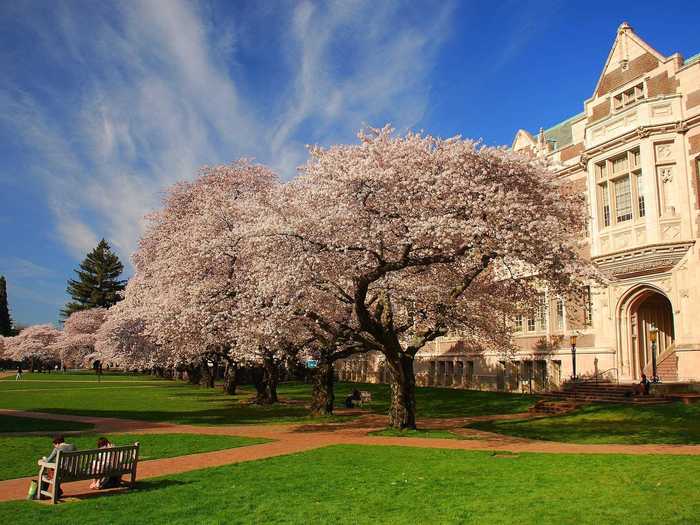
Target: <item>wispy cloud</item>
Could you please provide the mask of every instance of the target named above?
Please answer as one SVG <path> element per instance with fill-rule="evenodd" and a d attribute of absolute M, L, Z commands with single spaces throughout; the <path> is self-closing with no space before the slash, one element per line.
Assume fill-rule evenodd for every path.
<path fill-rule="evenodd" d="M 0 257 L 0 275 L 10 276 L 21 279 L 30 278 L 42 278 L 51 276 L 54 272 L 50 269 L 28 260 L 17 257 Z"/>
<path fill-rule="evenodd" d="M 546 31 L 548 25 L 561 8 L 561 3 L 553 1 L 509 0 L 500 5 L 500 10 L 503 15 L 498 20 L 503 29 L 503 39 L 499 44 L 499 51 L 491 65 L 492 72 L 498 71 L 505 67 L 514 60 L 525 53 L 527 47 L 531 40 Z"/>
<path fill-rule="evenodd" d="M 14 10 L 22 29 L 35 36 L 40 57 L 47 62 L 46 78 L 5 77 L 0 87 L 0 125 L 19 134 L 35 156 L 28 175 L 46 189 L 47 205 L 54 213 L 56 234 L 74 257 L 80 258 L 104 235 L 125 255 L 132 252 L 142 229 L 144 214 L 158 205 L 162 190 L 175 181 L 192 177 L 200 165 L 230 161 L 241 156 L 254 156 L 290 177 L 305 157 L 305 143 L 351 140 L 362 123 L 381 124 L 389 120 L 401 130 L 418 124 L 430 100 L 429 74 L 438 48 L 449 33 L 452 3 L 417 8 L 412 3 L 356 2 L 279 4 L 274 11 L 264 4 L 225 13 L 221 5 L 170 0 L 151 0 L 105 4 L 58 3 L 48 17 Z"/>

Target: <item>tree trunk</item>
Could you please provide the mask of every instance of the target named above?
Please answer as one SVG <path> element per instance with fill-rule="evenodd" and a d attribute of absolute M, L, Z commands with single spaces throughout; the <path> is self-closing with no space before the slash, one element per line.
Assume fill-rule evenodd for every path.
<path fill-rule="evenodd" d="M 201 369 L 201 377 L 200 384 L 205 387 L 214 388 L 214 383 L 215 379 L 213 373 L 213 366 L 211 369 L 208 365 L 208 360 L 204 359 L 201 364 L 200 371 Z"/>
<path fill-rule="evenodd" d="M 201 367 L 200 367 L 190 365 L 186 367 L 188 382 L 193 385 L 197 385 L 200 384 L 201 378 Z"/>
<path fill-rule="evenodd" d="M 228 361 L 225 368 L 223 388 L 224 392 L 230 395 L 236 395 L 237 377 L 237 369 L 236 365 Z"/>
<path fill-rule="evenodd" d="M 321 361 L 313 372 L 312 379 L 313 383 L 312 394 L 311 413 L 316 416 L 325 415 L 332 415 L 334 406 L 334 370 L 332 362 Z"/>
<path fill-rule="evenodd" d="M 390 372 L 390 376 L 391 402 L 389 412 L 389 423 L 390 427 L 398 429 L 416 429 L 416 398 L 415 400 L 416 389 L 415 376 L 413 366 L 413 357 L 401 353 L 396 361 L 387 361 Z"/>
<path fill-rule="evenodd" d="M 276 364 L 272 358 L 264 358 L 262 367 L 256 367 L 253 371 L 253 378 L 257 393 L 255 402 L 259 404 L 272 404 L 278 401 L 277 393 L 278 373 Z"/>

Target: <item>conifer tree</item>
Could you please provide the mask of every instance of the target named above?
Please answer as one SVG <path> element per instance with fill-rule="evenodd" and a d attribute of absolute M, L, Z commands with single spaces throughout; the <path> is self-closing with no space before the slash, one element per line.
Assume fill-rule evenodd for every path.
<path fill-rule="evenodd" d="M 0 276 L 0 336 L 9 337 L 15 335 L 9 310 L 7 296 L 6 281 L 4 276 Z"/>
<path fill-rule="evenodd" d="M 108 243 L 103 238 L 95 249 L 88 254 L 86 258 L 75 271 L 79 278 L 68 280 L 67 292 L 74 300 L 66 304 L 61 313 L 65 319 L 75 311 L 88 309 L 97 307 L 108 308 L 120 300 L 119 292 L 125 288 L 126 281 L 118 279 L 124 268 L 117 255 L 113 253 Z"/>

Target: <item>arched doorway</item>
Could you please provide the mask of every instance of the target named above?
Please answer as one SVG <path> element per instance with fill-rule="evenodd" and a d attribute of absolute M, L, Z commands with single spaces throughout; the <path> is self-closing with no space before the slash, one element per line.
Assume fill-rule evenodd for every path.
<path fill-rule="evenodd" d="M 658 329 L 656 354 L 657 358 L 667 349 L 671 347 L 675 336 L 672 304 L 666 295 L 656 288 L 651 286 L 642 286 L 633 290 L 622 302 L 620 321 L 622 334 L 626 333 L 627 337 L 623 337 L 623 346 L 627 346 L 626 359 L 630 376 L 635 380 L 639 380 L 643 372 L 650 376 L 650 371 L 652 359 L 652 349 L 650 331 L 653 325 Z"/>

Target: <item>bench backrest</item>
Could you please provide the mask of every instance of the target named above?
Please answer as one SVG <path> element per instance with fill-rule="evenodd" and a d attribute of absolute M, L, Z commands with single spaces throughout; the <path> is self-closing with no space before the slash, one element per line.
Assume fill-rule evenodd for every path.
<path fill-rule="evenodd" d="M 62 481 L 79 480 L 117 476 L 135 471 L 135 467 L 138 461 L 139 442 L 133 445 L 69 452 L 59 451 L 56 459 L 58 475 Z"/>

